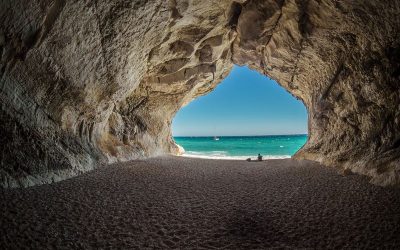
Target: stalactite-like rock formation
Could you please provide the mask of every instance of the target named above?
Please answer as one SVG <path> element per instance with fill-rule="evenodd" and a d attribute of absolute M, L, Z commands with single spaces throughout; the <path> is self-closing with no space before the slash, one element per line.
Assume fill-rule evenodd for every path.
<path fill-rule="evenodd" d="M 309 141 L 294 157 L 298 159 L 310 159 L 372 177 L 372 183 L 383 184 L 400 184 L 400 17 L 400 1 L 270 0 L 233 1 L 229 0 L 207 1 L 176 0 L 164 1 L 89 1 L 39 0 L 26 2 L 18 0 L 1 2 L 0 25 L 0 139 L 0 182 L 3 187 L 26 186 L 57 181 L 89 170 L 100 164 L 147 157 L 177 151 L 170 132 L 171 119 L 180 108 L 198 96 L 210 92 L 229 72 L 232 64 L 246 65 L 272 78 L 305 103 L 309 112 Z"/>

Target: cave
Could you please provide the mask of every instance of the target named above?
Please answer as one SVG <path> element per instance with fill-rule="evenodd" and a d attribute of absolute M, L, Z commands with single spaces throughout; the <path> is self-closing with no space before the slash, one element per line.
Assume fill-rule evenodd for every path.
<path fill-rule="evenodd" d="M 399 248 L 400 202 L 399 187 L 400 181 L 400 1 L 278 0 L 159 0 L 155 1 L 133 0 L 87 1 L 43 0 L 28 1 L 16 0 L 0 2 L 0 212 L 0 244 L 4 249 L 27 248 L 53 248 L 84 249 L 88 248 L 159 249 L 177 248 L 188 249 L 228 248 L 232 249 L 303 248 Z M 308 138 L 306 143 L 292 158 L 255 163 L 190 159 L 174 156 L 180 152 L 172 137 L 171 121 L 181 107 L 213 90 L 230 72 L 233 65 L 246 66 L 274 80 L 304 104 L 308 112 Z"/>
<path fill-rule="evenodd" d="M 229 72 L 233 64 L 245 65 L 275 80 L 292 94 L 304 102 L 309 112 L 309 138 L 306 144 L 293 158 L 317 161 L 328 166 L 368 176 L 372 183 L 380 185 L 399 185 L 400 178 L 399 59 L 399 5 L 397 1 L 300 1 L 290 0 L 268 1 L 264 0 L 199 2 L 195 1 L 165 1 L 150 3 L 144 1 L 74 2 L 55 0 L 24 3 L 20 1 L 2 3 L 0 32 L 1 70 L 1 167 L 0 182 L 2 187 L 15 187 L 49 183 L 75 176 L 95 168 L 99 165 L 178 152 L 171 137 L 171 119 L 181 106 L 211 91 Z"/>

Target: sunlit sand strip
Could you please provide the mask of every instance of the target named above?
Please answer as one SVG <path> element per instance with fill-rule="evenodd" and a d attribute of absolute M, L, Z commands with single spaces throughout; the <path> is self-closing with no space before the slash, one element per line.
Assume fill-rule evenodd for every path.
<path fill-rule="evenodd" d="M 245 160 L 249 158 L 253 159 L 251 160 L 256 160 L 257 158 L 257 156 L 235 156 L 217 155 L 213 155 L 195 154 L 185 153 L 180 156 L 183 157 L 195 158 L 206 159 L 225 160 Z M 287 159 L 292 157 L 289 155 L 265 155 L 267 156 L 263 156 L 263 160 L 274 159 Z"/>

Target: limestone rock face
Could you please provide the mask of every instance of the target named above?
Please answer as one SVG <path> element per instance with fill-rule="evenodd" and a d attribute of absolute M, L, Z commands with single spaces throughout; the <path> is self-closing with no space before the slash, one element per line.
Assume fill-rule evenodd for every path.
<path fill-rule="evenodd" d="M 400 12 L 400 1 L 274 1 L 249 1 L 242 9 L 237 28 L 238 36 L 233 45 L 233 62 L 239 64 L 248 64 L 253 68 L 273 78 L 294 95 L 303 101 L 309 111 L 309 138 L 307 144 L 296 154 L 294 158 L 315 160 L 331 166 L 336 166 L 373 177 L 372 182 L 382 185 L 400 183 L 400 67 L 400 20 L 398 16 Z"/>
<path fill-rule="evenodd" d="M 274 79 L 291 93 L 305 103 L 309 112 L 309 141 L 294 157 L 301 159 L 310 159 L 372 177 L 372 182 L 383 185 L 400 183 L 400 1 L 270 0 L 220 0 L 206 1 L 188 0 L 152 1 L 134 0 L 84 1 L 46 0 L 27 1 L 17 0 L 0 2 L 0 139 L 0 182 L 3 187 L 27 186 L 56 181 L 82 173 L 102 164 L 141 158 L 179 151 L 171 136 L 170 127 L 172 118 L 180 108 L 198 96 L 208 93 L 228 74 L 233 64 L 246 65 Z"/>

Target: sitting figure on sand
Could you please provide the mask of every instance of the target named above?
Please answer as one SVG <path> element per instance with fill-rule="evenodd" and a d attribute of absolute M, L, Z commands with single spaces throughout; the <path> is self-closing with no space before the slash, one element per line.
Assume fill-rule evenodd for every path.
<path fill-rule="evenodd" d="M 257 157 L 258 162 L 259 161 L 262 161 L 263 156 L 259 153 Z M 250 162 L 253 160 L 251 158 L 247 158 L 246 161 Z"/>

